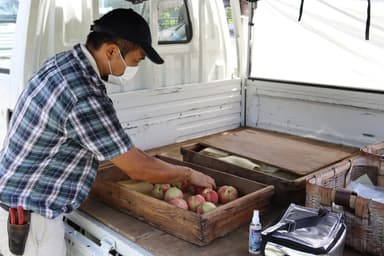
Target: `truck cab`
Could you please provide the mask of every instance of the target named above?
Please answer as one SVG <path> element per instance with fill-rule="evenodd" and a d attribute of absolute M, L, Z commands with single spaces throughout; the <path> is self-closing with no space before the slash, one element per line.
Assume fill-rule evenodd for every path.
<path fill-rule="evenodd" d="M 7 55 L 2 68 L 2 95 L 7 95 L 6 100 L 2 102 L 2 139 L 4 136 L 8 120 L 19 94 L 27 81 L 46 59 L 58 52 L 69 49 L 77 42 L 84 43 L 92 22 L 112 8 L 132 8 L 145 17 L 150 24 L 154 44 L 165 61 L 165 65 L 155 65 L 146 60 L 140 66 L 139 72 L 130 83 L 123 86 L 109 84 L 107 87 L 123 125 L 138 146 L 147 149 L 195 136 L 238 126 L 240 122 L 240 97 L 233 97 L 235 93 L 239 96 L 241 80 L 235 75 L 236 52 L 229 34 L 226 15 L 222 2 L 208 1 L 204 4 L 193 1 L 140 1 L 137 5 L 129 1 L 48 1 L 44 2 L 26 1 L 19 1 L 17 19 L 4 24 L 9 31 L 4 51 Z M 219 112 L 221 116 L 213 124 L 210 120 Z M 206 131 L 208 121 L 210 128 Z M 163 134 L 160 138 L 158 132 Z"/>
<path fill-rule="evenodd" d="M 384 66 L 384 2 L 373 0 L 368 9 L 367 2 L 357 0 L 321 1 L 261 0 L 248 1 L 242 0 L 74 0 L 0 0 L 0 141 L 4 139 L 14 107 L 28 80 L 48 58 L 59 52 L 70 49 L 75 43 L 84 43 L 92 22 L 110 10 L 117 8 L 132 8 L 147 20 L 151 28 L 153 45 L 165 61 L 164 65 L 156 65 L 147 60 L 143 61 L 136 76 L 125 85 L 107 84 L 107 91 L 113 102 L 122 125 L 137 147 L 149 150 L 242 127 L 248 127 L 280 132 L 302 137 L 349 146 L 358 147 L 384 140 L 384 98 L 383 93 L 384 77 L 382 73 Z M 83 227 L 112 238 L 122 249 L 115 249 L 122 255 L 151 255 L 128 239 L 75 211 L 68 219 Z M 77 246 L 86 248 L 92 239 L 85 238 L 71 229 L 68 235 Z"/>

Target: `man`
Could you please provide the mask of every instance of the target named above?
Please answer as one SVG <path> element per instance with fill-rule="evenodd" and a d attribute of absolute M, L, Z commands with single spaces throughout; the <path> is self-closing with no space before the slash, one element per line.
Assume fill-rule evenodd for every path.
<path fill-rule="evenodd" d="M 130 9 L 115 9 L 94 22 L 85 45 L 76 45 L 72 50 L 58 54 L 46 62 L 40 70 L 32 77 L 17 103 L 4 146 L 0 154 L 0 200 L 2 207 L 6 209 L 22 206 L 27 215 L 31 210 L 30 228 L 25 249 L 26 255 L 65 255 L 64 231 L 62 215 L 76 209 L 87 196 L 96 175 L 99 161 L 109 160 L 124 171 L 133 179 L 138 179 L 155 183 L 170 183 L 186 180 L 190 183 L 205 187 L 214 187 L 215 183 L 213 179 L 188 167 L 173 165 L 150 156 L 134 146 L 118 120 L 112 102 L 106 93 L 105 86 L 102 80 L 120 82 L 133 76 L 140 61 L 146 57 L 158 64 L 164 63 L 162 59 L 152 47 L 149 26 L 143 18 Z M 2 210 L 1 229 L 5 229 L 7 225 L 8 212 Z M 0 252 L 5 255 L 6 238 L 1 237 L 2 242 Z"/>

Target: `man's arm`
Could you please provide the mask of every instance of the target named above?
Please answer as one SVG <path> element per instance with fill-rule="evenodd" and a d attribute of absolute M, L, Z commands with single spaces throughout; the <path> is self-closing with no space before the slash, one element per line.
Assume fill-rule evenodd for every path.
<path fill-rule="evenodd" d="M 152 157 L 136 147 L 132 147 L 129 151 L 111 160 L 112 163 L 121 169 L 129 176 L 133 179 L 141 180 L 153 183 L 173 183 L 186 180 L 191 184 L 199 186 L 212 188 L 216 187 L 214 179 L 202 173 L 185 166 L 174 165 L 161 160 L 155 157 Z"/>

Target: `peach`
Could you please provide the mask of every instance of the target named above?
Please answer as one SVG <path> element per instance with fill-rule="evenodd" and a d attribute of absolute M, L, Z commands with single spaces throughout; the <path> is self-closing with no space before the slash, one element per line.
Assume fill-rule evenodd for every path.
<path fill-rule="evenodd" d="M 152 196 L 159 199 L 163 199 L 164 197 L 165 192 L 171 187 L 170 184 L 155 184 L 151 192 Z"/>
<path fill-rule="evenodd" d="M 211 202 L 215 204 L 219 203 L 218 202 L 218 196 L 217 192 L 210 188 L 205 188 L 202 192 L 201 194 L 204 198 L 206 201 Z"/>
<path fill-rule="evenodd" d="M 205 201 L 204 197 L 203 196 L 198 194 L 199 195 L 193 195 L 187 198 L 187 203 L 190 210 L 195 211 L 199 205 L 204 203 Z"/>
<path fill-rule="evenodd" d="M 184 199 L 180 198 L 175 198 L 177 199 L 173 199 L 169 201 L 169 203 L 183 209 L 188 210 L 188 205 L 186 201 Z"/>
<path fill-rule="evenodd" d="M 171 187 L 165 192 L 164 196 L 164 200 L 168 202 L 174 199 L 180 198 L 182 199 L 183 197 L 183 193 L 179 188 L 175 187 Z"/>
<path fill-rule="evenodd" d="M 204 203 L 199 205 L 197 208 L 196 212 L 199 214 L 203 214 L 213 210 L 217 207 L 216 206 L 214 203 L 210 202 L 206 202 Z"/>
<path fill-rule="evenodd" d="M 220 203 L 224 204 L 231 201 L 236 199 L 238 196 L 238 192 L 236 188 L 232 186 L 226 185 L 222 185 L 218 190 L 218 194 Z"/>

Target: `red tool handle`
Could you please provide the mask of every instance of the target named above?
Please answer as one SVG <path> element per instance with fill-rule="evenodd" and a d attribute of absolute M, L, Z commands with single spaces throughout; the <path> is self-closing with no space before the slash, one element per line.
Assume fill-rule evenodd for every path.
<path fill-rule="evenodd" d="M 9 208 L 10 224 L 16 224 L 16 212 L 14 208 Z"/>
<path fill-rule="evenodd" d="M 18 222 L 19 225 L 23 225 L 25 220 L 24 211 L 23 207 L 21 206 L 17 206 Z"/>

